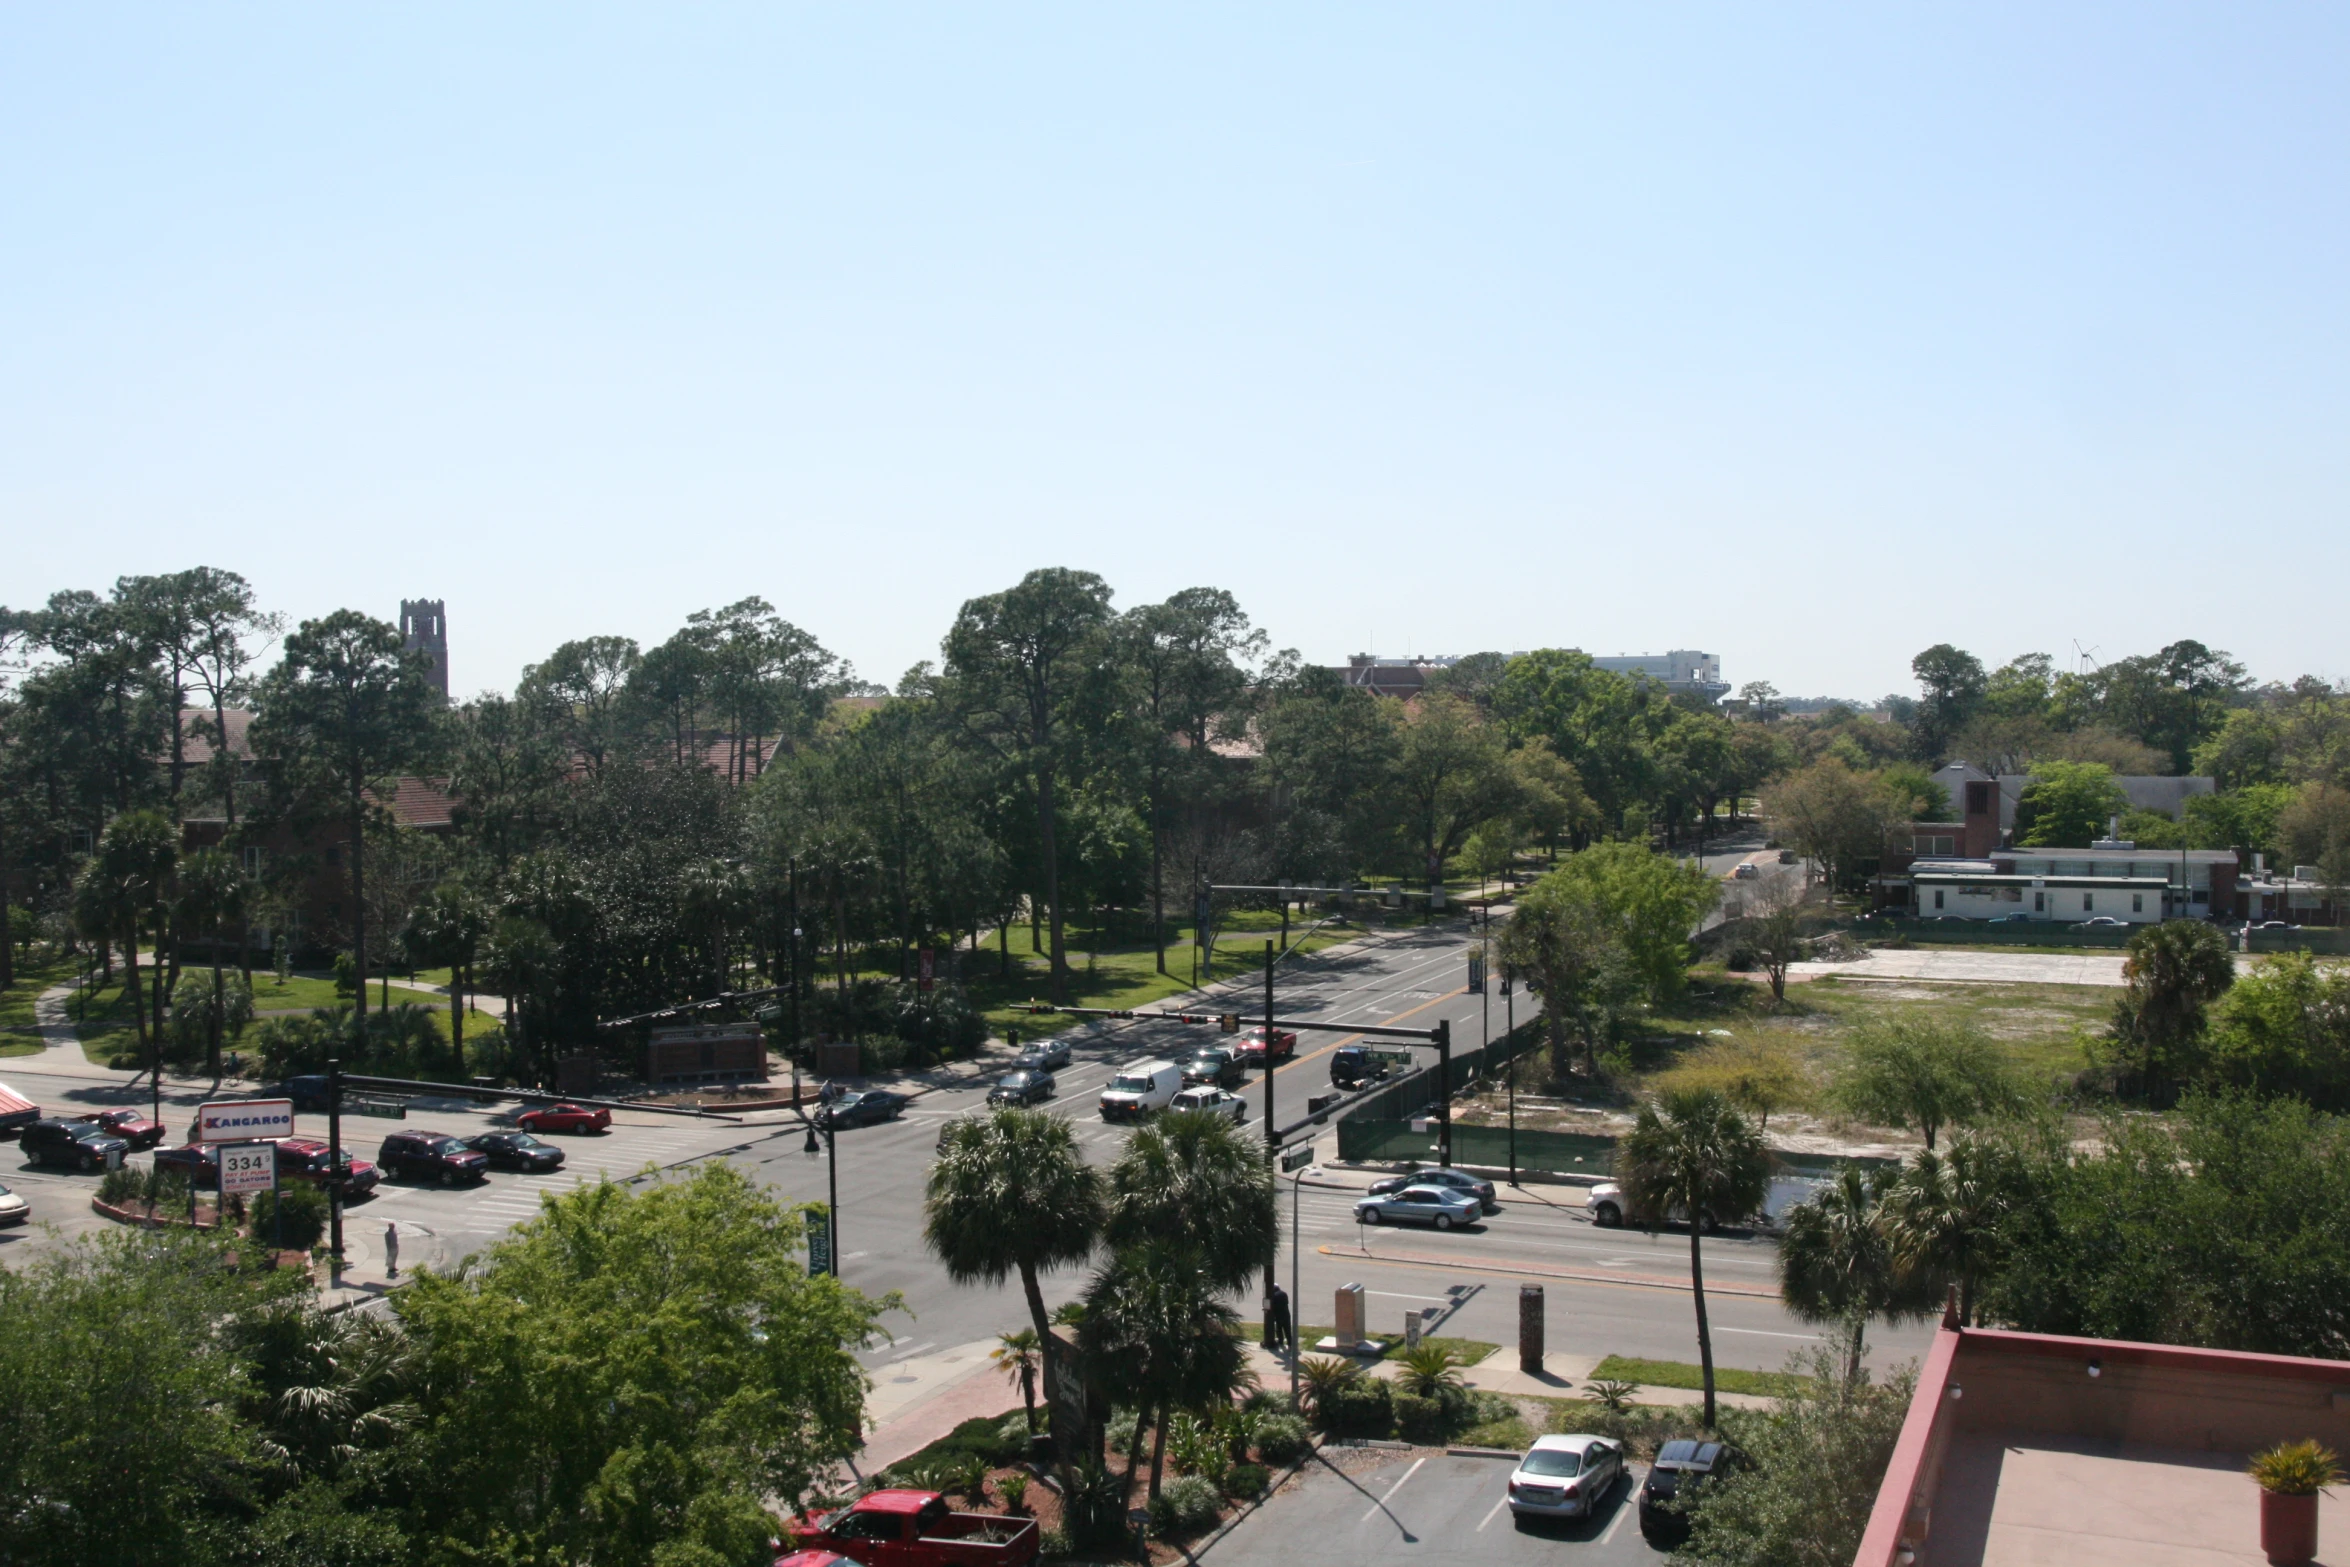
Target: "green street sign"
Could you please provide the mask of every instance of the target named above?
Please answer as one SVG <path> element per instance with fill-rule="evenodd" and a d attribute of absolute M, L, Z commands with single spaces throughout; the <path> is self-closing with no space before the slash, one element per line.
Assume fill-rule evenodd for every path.
<path fill-rule="evenodd" d="M 808 1244 L 809 1273 L 811 1277 L 835 1273 L 832 1251 L 832 1238 L 829 1220 L 817 1224 L 812 1216 L 807 1238 Z"/>
<path fill-rule="evenodd" d="M 1283 1173 L 1292 1173 L 1314 1163 L 1314 1146 L 1309 1141 L 1286 1148 L 1281 1152 L 1279 1167 Z"/>

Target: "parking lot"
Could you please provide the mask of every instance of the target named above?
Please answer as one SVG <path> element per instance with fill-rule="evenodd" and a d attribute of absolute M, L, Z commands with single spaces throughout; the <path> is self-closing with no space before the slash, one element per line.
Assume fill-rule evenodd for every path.
<path fill-rule="evenodd" d="M 1435 1562 L 1628 1564 L 1663 1562 L 1669 1554 L 1650 1547 L 1639 1533 L 1634 1497 L 1646 1467 L 1635 1464 L 1588 1520 L 1516 1523 L 1504 1503 L 1504 1486 L 1513 1465 L 1506 1459 L 1447 1455 L 1441 1451 L 1338 1449 L 1309 1460 L 1289 1489 L 1271 1499 L 1200 1556 L 1217 1565 L 1278 1561 L 1285 1567 L 1378 1567 Z"/>

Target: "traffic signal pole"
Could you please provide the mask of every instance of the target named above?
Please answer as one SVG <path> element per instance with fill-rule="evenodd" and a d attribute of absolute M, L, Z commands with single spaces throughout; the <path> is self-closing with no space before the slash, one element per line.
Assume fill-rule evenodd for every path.
<path fill-rule="evenodd" d="M 1268 939 L 1264 949 L 1264 1026 L 1265 1030 L 1264 1127 L 1266 1157 L 1269 1169 L 1276 1167 L 1280 1152 L 1280 1137 L 1275 1110 L 1275 1080 L 1277 1073 L 1275 1021 L 1275 972 L 1277 960 L 1276 944 Z M 1274 1332 L 1273 1300 L 1278 1276 L 1278 1239 L 1277 1232 L 1265 1258 L 1265 1284 L 1261 1341 L 1270 1347 Z"/>

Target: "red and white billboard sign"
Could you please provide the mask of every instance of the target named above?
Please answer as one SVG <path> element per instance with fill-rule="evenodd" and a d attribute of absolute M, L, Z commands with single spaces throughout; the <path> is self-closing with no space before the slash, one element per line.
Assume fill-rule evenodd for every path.
<path fill-rule="evenodd" d="M 247 1142 L 291 1136 L 294 1131 L 294 1107 L 291 1099 L 253 1099 L 202 1104 L 198 1111 L 197 1140 L 204 1143 Z"/>

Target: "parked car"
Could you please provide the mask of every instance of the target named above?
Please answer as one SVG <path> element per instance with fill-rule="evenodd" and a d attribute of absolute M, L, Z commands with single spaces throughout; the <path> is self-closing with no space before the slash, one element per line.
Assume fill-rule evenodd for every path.
<path fill-rule="evenodd" d="M 1496 1187 L 1493 1183 L 1449 1167 L 1424 1167 L 1412 1173 L 1385 1178 L 1372 1184 L 1368 1189 L 1374 1196 L 1418 1185 L 1440 1186 L 1468 1195 L 1479 1203 L 1483 1212 L 1491 1215 L 1500 1211 Z"/>
<path fill-rule="evenodd" d="M 1735 1447 L 1719 1442 L 1678 1439 L 1663 1444 L 1639 1493 L 1638 1512 L 1640 1529 L 1647 1542 L 1661 1549 L 1675 1549 L 1688 1538 L 1689 1525 L 1685 1509 L 1690 1498 L 1712 1477 L 1729 1473 L 1743 1465 L 1743 1457 Z"/>
<path fill-rule="evenodd" d="M 486 1157 L 492 1167 L 530 1174 L 550 1173 L 562 1167 L 567 1157 L 564 1150 L 544 1141 L 528 1131 L 491 1131 L 465 1140 L 466 1146 Z"/>
<path fill-rule="evenodd" d="M 4 1185 L 0 1185 L 0 1225 L 22 1224 L 29 1220 L 31 1206 L 23 1197 L 14 1193 Z"/>
<path fill-rule="evenodd" d="M 2299 925 L 2283 920 L 2272 919 L 2258 922 L 2248 922 L 2245 929 L 2267 931 L 2296 931 L 2300 929 Z"/>
<path fill-rule="evenodd" d="M 1184 1089 L 1176 1095 L 1168 1107 L 1175 1112 L 1191 1111 L 1219 1115 L 1237 1124 L 1246 1120 L 1247 1111 L 1245 1100 L 1239 1095 L 1219 1087 L 1199 1086 Z"/>
<path fill-rule="evenodd" d="M 1039 1068 L 1017 1070 L 1007 1073 L 992 1086 L 985 1101 L 991 1105 L 1027 1106 L 1041 1103 L 1054 1097 L 1057 1091 L 1057 1083 L 1052 1072 Z"/>
<path fill-rule="evenodd" d="M 591 1108 L 565 1102 L 524 1111 L 516 1117 L 516 1124 L 525 1131 L 541 1134 L 603 1132 L 611 1125 L 611 1111 L 603 1107 Z"/>
<path fill-rule="evenodd" d="M 486 1180 L 489 1166 L 487 1156 L 470 1148 L 452 1135 L 422 1130 L 404 1130 L 387 1135 L 378 1149 L 377 1164 L 394 1179 L 436 1181 L 444 1185 Z"/>
<path fill-rule="evenodd" d="M 1409 1066 L 1410 1058 L 1408 1051 L 1384 1049 L 1358 1044 L 1339 1046 L 1331 1055 L 1330 1080 L 1333 1087 L 1345 1091 L 1383 1080 L 1400 1068 Z"/>
<path fill-rule="evenodd" d="M 1181 1089 L 1181 1072 L 1174 1062 L 1162 1060 L 1146 1060 L 1124 1066 L 1100 1094 L 1099 1107 L 1102 1118 L 1109 1121 L 1144 1117 L 1167 1107 Z"/>
<path fill-rule="evenodd" d="M 1022 1051 L 1013 1063 L 1014 1069 L 1056 1071 L 1068 1068 L 1073 1060 L 1071 1046 L 1065 1041 L 1048 1039 L 1032 1045 Z"/>
<path fill-rule="evenodd" d="M 1182 1066 L 1182 1082 L 1187 1086 L 1203 1084 L 1229 1088 L 1238 1086 L 1246 1081 L 1246 1069 L 1236 1052 L 1221 1046 L 1205 1046 L 1197 1050 Z"/>
<path fill-rule="evenodd" d="M 1483 1207 L 1473 1195 L 1439 1185 L 1414 1185 L 1384 1194 L 1369 1195 L 1357 1201 L 1354 1210 L 1359 1223 L 1411 1222 L 1425 1223 L 1441 1231 L 1477 1222 Z"/>
<path fill-rule="evenodd" d="M 1593 1434 L 1543 1435 L 1521 1459 L 1507 1481 L 1506 1496 L 1514 1517 L 1587 1517 L 1625 1472 L 1622 1444 Z"/>
<path fill-rule="evenodd" d="M 219 1148 L 215 1145 L 192 1142 L 179 1147 L 158 1150 L 153 1158 L 156 1171 L 177 1170 L 195 1190 L 217 1190 L 219 1183 Z"/>
<path fill-rule="evenodd" d="M 53 1165 L 93 1171 L 119 1162 L 129 1151 L 129 1144 L 91 1121 L 48 1117 L 24 1128 L 20 1145 L 27 1162 L 38 1165 Z"/>
<path fill-rule="evenodd" d="M 1991 917 L 1986 923 L 1995 925 L 2013 923 L 2027 923 L 2031 921 L 2033 916 L 2027 912 L 2017 911 Z"/>
<path fill-rule="evenodd" d="M 0 1132 L 16 1131 L 43 1118 L 41 1107 L 4 1084 L 0 1084 Z"/>
<path fill-rule="evenodd" d="M 901 1116 L 910 1098 L 884 1089 L 846 1093 L 828 1105 L 819 1107 L 816 1113 L 817 1122 L 837 1130 L 889 1121 Z"/>
<path fill-rule="evenodd" d="M 335 1172 L 329 1144 L 323 1140 L 295 1137 L 276 1139 L 276 1167 L 280 1181 L 299 1180 L 324 1187 L 329 1185 Z M 342 1152 L 342 1190 L 346 1200 L 361 1199 L 371 1194 L 382 1180 L 382 1171 L 376 1164 L 357 1158 L 346 1147 Z"/>
<path fill-rule="evenodd" d="M 164 1140 L 166 1129 L 163 1123 L 144 1117 L 134 1108 L 127 1108 L 81 1112 L 69 1119 L 93 1124 L 110 1134 L 122 1139 L 132 1150 L 142 1150 L 156 1146 Z"/>
<path fill-rule="evenodd" d="M 1297 1045 L 1297 1035 L 1292 1031 L 1275 1028 L 1272 1032 L 1269 1052 L 1266 1029 L 1261 1025 L 1245 1032 L 1240 1037 L 1236 1053 L 1245 1066 L 1260 1066 L 1293 1058 Z"/>
<path fill-rule="evenodd" d="M 2100 915 L 2075 923 L 2070 927 L 2076 930 L 2126 927 L 2130 922 L 2117 917 Z"/>
<path fill-rule="evenodd" d="M 819 1517 L 805 1518 L 792 1531 L 795 1552 L 831 1551 L 877 1567 L 1025 1567 L 1039 1556 L 1040 1538 L 1037 1522 L 1003 1515 L 952 1513 L 942 1493 L 907 1489 L 887 1489 L 870 1492 L 849 1507 Z"/>

